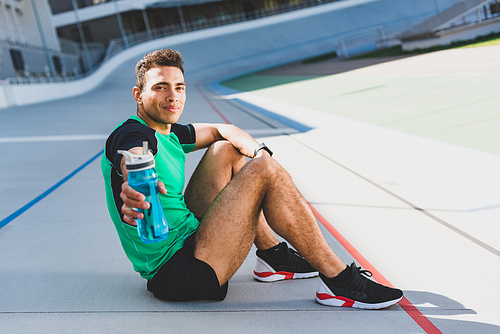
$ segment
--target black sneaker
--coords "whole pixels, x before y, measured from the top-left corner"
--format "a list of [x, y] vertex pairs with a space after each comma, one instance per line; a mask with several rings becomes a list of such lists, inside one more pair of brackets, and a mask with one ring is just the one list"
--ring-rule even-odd
[[331, 306], [349, 307], [365, 309], [378, 309], [387, 307], [397, 303], [403, 298], [403, 293], [401, 290], [384, 286], [377, 283], [365, 277], [371, 277], [372, 273], [355, 266], [354, 261], [346, 270], [350, 272], [350, 277], [346, 280], [338, 282], [333, 278], [328, 278], [322, 274], [319, 275], [321, 279], [316, 294], [316, 301], [321, 304]]
[[257, 250], [257, 263], [253, 275], [256, 280], [264, 282], [271, 282], [289, 279], [308, 278], [318, 276], [319, 272], [313, 267], [298, 253], [294, 250], [288, 247], [286, 243], [282, 242], [277, 246], [283, 249], [286, 253], [283, 260], [279, 261], [274, 260], [269, 257], [261, 250]]

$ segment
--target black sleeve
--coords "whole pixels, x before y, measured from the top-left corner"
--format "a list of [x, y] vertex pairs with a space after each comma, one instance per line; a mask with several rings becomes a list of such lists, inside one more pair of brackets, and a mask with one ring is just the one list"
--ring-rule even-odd
[[178, 138], [180, 143], [183, 144], [195, 144], [196, 142], [196, 136], [194, 126], [191, 124], [185, 125], [177, 124], [173, 124], [171, 128], [171, 132], [175, 133], [175, 134]]
[[155, 155], [158, 149], [154, 130], [134, 120], [128, 120], [117, 128], [108, 138], [106, 142], [106, 156], [116, 170], [121, 174], [122, 174], [120, 167], [123, 155], [117, 153], [118, 150], [128, 150], [134, 147], [142, 147], [144, 141], [148, 141], [149, 148], [153, 153]]

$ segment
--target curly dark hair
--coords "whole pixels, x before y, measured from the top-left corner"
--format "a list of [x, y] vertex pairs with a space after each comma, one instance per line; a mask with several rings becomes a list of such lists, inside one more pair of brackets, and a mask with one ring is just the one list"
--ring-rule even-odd
[[145, 73], [152, 68], [163, 66], [169, 66], [179, 68], [184, 74], [183, 63], [181, 55], [178, 51], [171, 49], [160, 49], [144, 55], [142, 59], [137, 63], [135, 68], [136, 82], [136, 86], [141, 90], [143, 90], [145, 84], [144, 79]]

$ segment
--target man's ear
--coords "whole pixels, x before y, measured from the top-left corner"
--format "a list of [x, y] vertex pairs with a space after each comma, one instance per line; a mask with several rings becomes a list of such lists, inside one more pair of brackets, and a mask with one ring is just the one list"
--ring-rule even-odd
[[136, 86], [134, 86], [133, 91], [133, 96], [136, 101], [138, 104], [142, 104], [142, 91]]

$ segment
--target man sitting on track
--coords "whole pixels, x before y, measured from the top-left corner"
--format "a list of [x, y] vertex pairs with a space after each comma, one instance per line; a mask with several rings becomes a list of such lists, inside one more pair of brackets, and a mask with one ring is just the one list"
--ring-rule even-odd
[[[181, 56], [177, 51], [161, 49], [145, 55], [136, 65], [136, 85], [133, 89], [133, 95], [137, 103], [137, 114], [118, 126], [108, 138], [102, 162], [102, 169], [105, 180], [108, 208], [123, 247], [135, 270], [148, 280], [148, 289], [158, 298], [168, 300], [225, 299], [229, 280], [244, 261], [253, 243], [257, 248], [257, 264], [253, 278], [262, 281], [315, 277], [319, 273], [320, 281], [316, 296], [317, 302], [326, 305], [376, 309], [393, 305], [403, 298], [402, 290], [383, 286], [365, 277], [368, 273], [353, 264], [346, 266], [332, 250], [324, 238], [315, 218], [307, 203], [295, 186], [290, 176], [272, 156], [271, 150], [234, 126], [223, 124], [176, 124], [182, 114], [186, 98], [186, 86]], [[125, 159], [117, 150], [125, 150], [140, 154], [143, 141], [147, 141], [153, 153], [160, 182], [161, 202], [171, 229], [168, 239], [155, 243], [143, 243], [134, 229], [142, 215], [136, 208], [149, 208], [144, 196], [128, 186]], [[206, 148], [207, 150], [192, 176], [183, 196], [185, 153]], [[273, 231], [289, 242], [298, 252], [291, 249], [286, 242], [279, 243]]]

